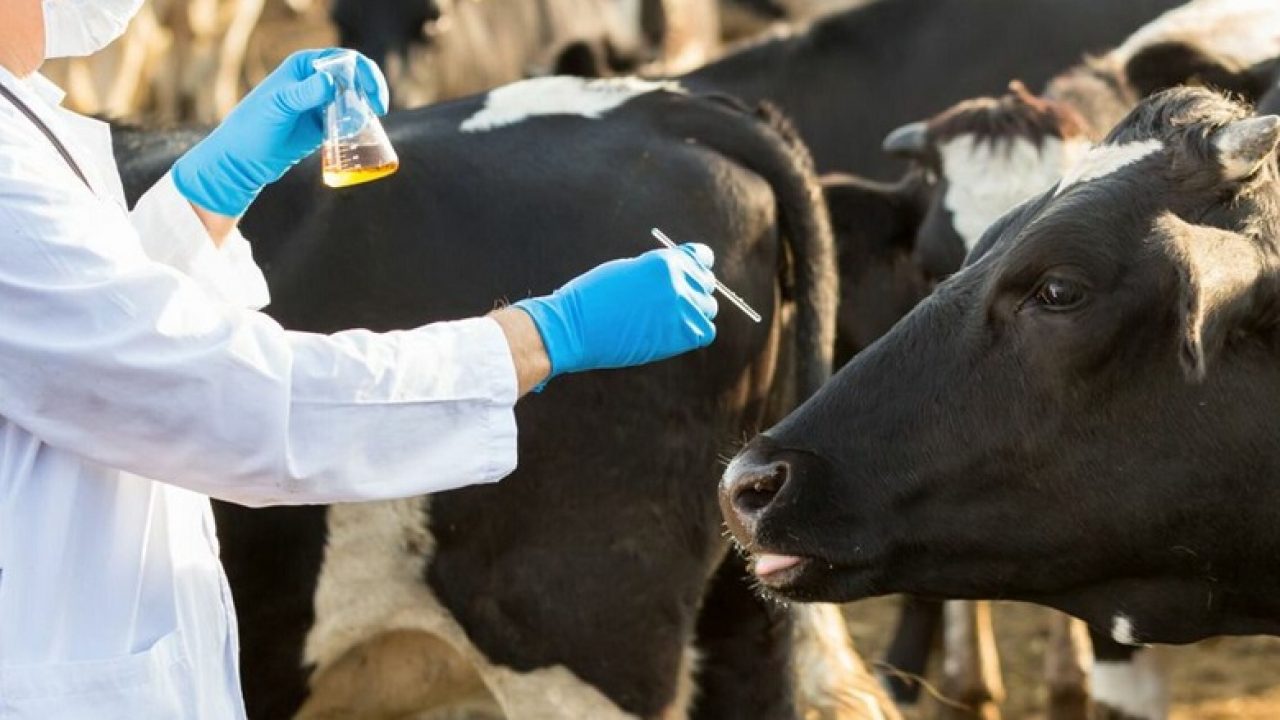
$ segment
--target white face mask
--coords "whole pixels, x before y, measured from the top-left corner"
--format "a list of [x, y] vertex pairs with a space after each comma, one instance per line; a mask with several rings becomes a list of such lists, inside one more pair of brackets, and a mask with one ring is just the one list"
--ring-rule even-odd
[[80, 57], [89, 55], [101, 50], [124, 33], [130, 21], [143, 4], [145, 0], [43, 0], [46, 45], [45, 54], [46, 59], [65, 57]]

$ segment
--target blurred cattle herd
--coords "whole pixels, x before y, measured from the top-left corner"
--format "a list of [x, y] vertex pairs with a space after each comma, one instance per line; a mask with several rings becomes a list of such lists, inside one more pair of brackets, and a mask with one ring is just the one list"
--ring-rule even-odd
[[640, 72], [674, 75], [694, 68], [719, 55], [727, 45], [765, 32], [773, 23], [806, 19], [860, 4], [866, 0], [448, 0], [400, 0], [386, 4], [356, 0], [148, 0], [124, 38], [93, 58], [51, 61], [43, 72], [68, 91], [67, 106], [80, 112], [151, 124], [211, 123], [225, 116], [242, 96], [293, 50], [343, 42], [377, 57], [391, 79], [398, 107], [414, 107], [477, 92], [527, 77], [554, 74], [598, 75]]

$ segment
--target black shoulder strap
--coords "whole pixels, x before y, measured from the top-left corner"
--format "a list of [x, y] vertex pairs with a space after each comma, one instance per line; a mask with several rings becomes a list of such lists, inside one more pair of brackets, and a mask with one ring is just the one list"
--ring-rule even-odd
[[41, 119], [19, 98], [1, 83], [0, 86], [0, 93], [11, 102], [33, 122], [49, 140], [79, 179], [92, 191], [92, 187], [79, 166], [63, 144]]

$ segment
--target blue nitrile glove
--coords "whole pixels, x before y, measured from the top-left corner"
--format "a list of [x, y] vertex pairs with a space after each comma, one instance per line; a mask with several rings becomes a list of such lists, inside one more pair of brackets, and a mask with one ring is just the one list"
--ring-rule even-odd
[[551, 377], [584, 370], [627, 367], [668, 358], [712, 343], [717, 332], [713, 320], [719, 308], [713, 294], [715, 278], [710, 269], [715, 259], [711, 249], [702, 244], [685, 244], [678, 250], [658, 249], [634, 258], [607, 262], [573, 280], [549, 296], [524, 300], [514, 304], [532, 317], [542, 337], [552, 368]]
[[[235, 217], [243, 214], [262, 188], [283, 176], [288, 169], [317, 150], [324, 140], [324, 107], [335, 98], [335, 86], [331, 77], [314, 69], [311, 63], [319, 58], [346, 51], [327, 49], [301, 51], [293, 54], [246, 97], [209, 136], [190, 150], [174, 164], [173, 175], [177, 188], [190, 202], [218, 214]], [[371, 60], [360, 55], [357, 64], [357, 83], [377, 114], [385, 114], [390, 99], [385, 77]]]

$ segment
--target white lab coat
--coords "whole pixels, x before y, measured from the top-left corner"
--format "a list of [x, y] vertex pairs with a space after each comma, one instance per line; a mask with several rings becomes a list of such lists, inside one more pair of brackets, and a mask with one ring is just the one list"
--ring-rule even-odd
[[62, 94], [39, 77], [21, 81], [0, 68], [0, 82], [24, 99], [63, 141], [95, 187], [91, 194], [32, 122], [0, 97], [0, 718], [37, 720], [242, 718], [234, 612], [219, 562], [208, 495], [251, 505], [370, 500], [427, 493], [501, 478], [515, 467], [517, 381], [509, 350], [498, 324], [484, 318], [385, 334], [354, 331], [327, 336], [287, 331], [256, 310], [267, 302], [266, 286], [243, 238], [235, 235], [218, 251], [167, 176], [142, 199], [132, 216], [126, 211], [106, 126], [57, 108]]

